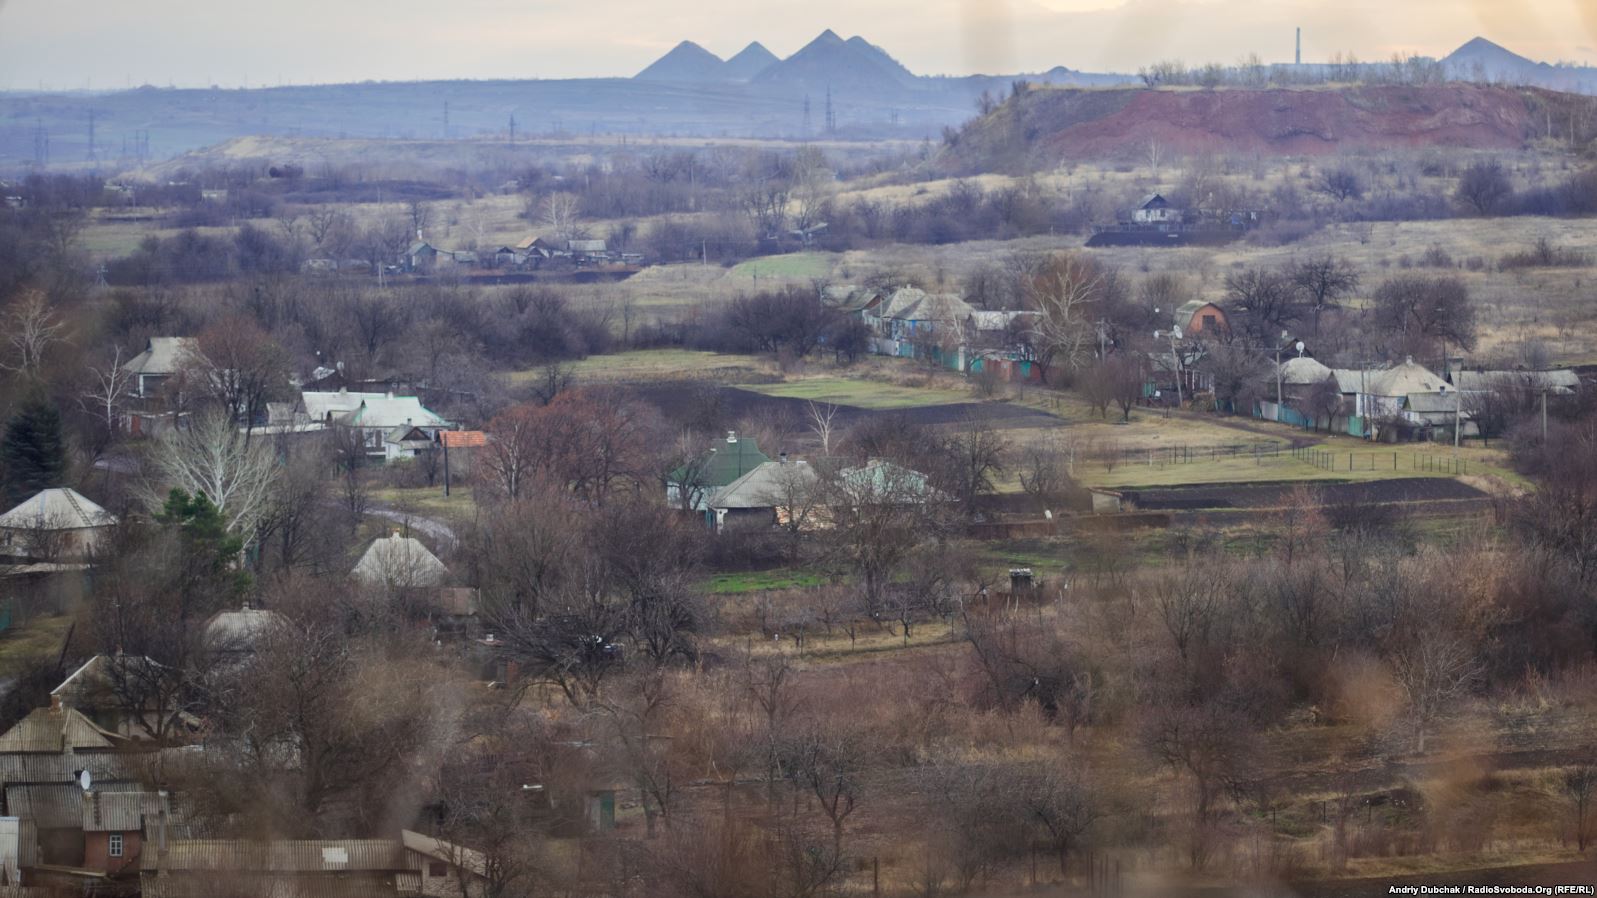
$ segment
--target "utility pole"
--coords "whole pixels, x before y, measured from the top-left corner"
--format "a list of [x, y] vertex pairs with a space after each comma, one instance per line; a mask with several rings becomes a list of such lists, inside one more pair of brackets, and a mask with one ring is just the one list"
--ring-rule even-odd
[[1461, 425], [1462, 397], [1462, 391], [1455, 390], [1455, 423], [1454, 444], [1455, 454], [1460, 445]]
[[91, 108], [88, 114], [88, 142], [87, 161], [92, 162], [97, 162], [96, 147], [95, 122], [95, 110]]
[[1541, 394], [1541, 425], [1543, 445], [1545, 447], [1548, 435], [1547, 398], [1547, 389], [1544, 384]]
[[802, 134], [803, 138], [808, 138], [811, 133], [811, 106], [809, 94], [805, 94], [803, 101]]
[[516, 121], [513, 113], [510, 114], [509, 121], [509, 143], [513, 146], [515, 139]]
[[831, 90], [829, 82], [826, 89], [825, 125], [826, 133], [830, 135], [835, 132], [836, 122]]

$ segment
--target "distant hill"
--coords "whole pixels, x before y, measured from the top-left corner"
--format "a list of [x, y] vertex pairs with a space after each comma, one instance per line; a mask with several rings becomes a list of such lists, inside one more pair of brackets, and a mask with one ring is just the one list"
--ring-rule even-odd
[[1441, 60], [1450, 78], [1464, 81], [1527, 85], [1585, 93], [1597, 92], [1597, 67], [1556, 65], [1529, 59], [1482, 37], [1475, 37]]
[[859, 37], [846, 41], [829, 28], [789, 57], [759, 73], [754, 80], [755, 85], [789, 91], [818, 94], [829, 89], [834, 93], [881, 92], [897, 92], [913, 89], [917, 84], [917, 77], [878, 48]]
[[684, 40], [663, 56], [634, 76], [636, 80], [674, 82], [700, 82], [724, 80], [726, 63], [717, 56], [696, 43]]
[[749, 81], [761, 72], [780, 61], [777, 56], [757, 41], [754, 41], [737, 54], [726, 61], [722, 71], [723, 75], [730, 80], [739, 81]]
[[1436, 147], [1493, 150], [1514, 150], [1541, 136], [1545, 121], [1597, 120], [1597, 99], [1535, 88], [1457, 84], [1421, 86], [1380, 85], [1328, 89], [1096, 90], [1036, 88], [1004, 103], [993, 112], [964, 126], [944, 153], [940, 163], [952, 172], [1027, 171], [1078, 158], [1144, 158], [1151, 143], [1171, 157], [1201, 153], [1249, 155], [1321, 155], [1341, 152]]

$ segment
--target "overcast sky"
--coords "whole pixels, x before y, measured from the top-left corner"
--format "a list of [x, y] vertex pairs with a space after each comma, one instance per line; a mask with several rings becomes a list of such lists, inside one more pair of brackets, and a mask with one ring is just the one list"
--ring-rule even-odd
[[1253, 51], [1267, 61], [1290, 61], [1294, 26], [1303, 26], [1305, 61], [1325, 60], [1338, 51], [1375, 61], [1403, 51], [1442, 56], [1476, 34], [1535, 59], [1597, 62], [1597, 0], [697, 0], [668, 4], [659, 0], [276, 0], [268, 3], [233, 0], [0, 0], [0, 88], [105, 88], [144, 84], [251, 86], [378, 79], [577, 77], [631, 75], [682, 39], [694, 39], [725, 58], [753, 39], [786, 56], [828, 26], [846, 37], [859, 34], [887, 49], [917, 73], [1035, 72], [1057, 65], [1092, 71], [1129, 71], [1161, 59], [1232, 62]]

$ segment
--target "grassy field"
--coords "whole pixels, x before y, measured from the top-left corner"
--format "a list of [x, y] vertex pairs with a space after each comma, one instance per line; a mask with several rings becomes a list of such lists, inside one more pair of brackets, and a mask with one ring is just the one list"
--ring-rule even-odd
[[[772, 369], [772, 363], [765, 357], [674, 349], [652, 349], [593, 356], [571, 363], [574, 376], [581, 382], [626, 382], [704, 376], [722, 372]], [[543, 375], [542, 369], [536, 368], [510, 372], [506, 375], [513, 384], [532, 383]]]
[[815, 252], [802, 252], [752, 259], [738, 264], [730, 270], [730, 276], [750, 280], [750, 287], [757, 287], [759, 279], [796, 279], [825, 278], [831, 274], [836, 258], [835, 254]]
[[451, 495], [445, 498], [441, 471], [438, 485], [433, 487], [393, 488], [372, 489], [370, 497], [373, 502], [400, 512], [410, 512], [420, 515], [469, 517], [477, 507], [471, 486], [456, 486], [451, 489]]
[[801, 588], [821, 585], [825, 580], [820, 574], [800, 569], [778, 568], [773, 570], [717, 574], [705, 580], [705, 589], [710, 593], [720, 595], [730, 595], [780, 589]]
[[53, 662], [60, 655], [66, 634], [74, 619], [68, 615], [51, 615], [33, 618], [13, 628], [0, 637], [0, 676], [11, 676], [42, 661]]
[[938, 387], [912, 387], [870, 380], [860, 380], [838, 377], [816, 377], [776, 384], [742, 385], [741, 388], [771, 396], [794, 398], [878, 410], [913, 408], [973, 401], [968, 391]]

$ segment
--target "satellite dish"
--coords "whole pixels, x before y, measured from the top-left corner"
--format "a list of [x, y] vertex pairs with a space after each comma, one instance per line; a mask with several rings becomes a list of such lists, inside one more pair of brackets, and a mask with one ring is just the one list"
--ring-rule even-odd
[[1301, 356], [1305, 349], [1305, 345], [1303, 341], [1298, 341], [1295, 345], [1296, 350], [1300, 356]]
[[1175, 339], [1180, 340], [1183, 336], [1181, 328], [1175, 327], [1172, 331], [1172, 335]]
[[89, 770], [85, 769], [79, 772], [78, 781], [82, 790], [86, 792], [90, 790], [92, 785], [92, 777]]

